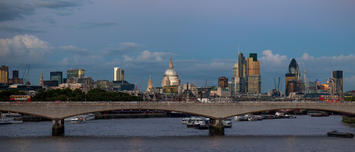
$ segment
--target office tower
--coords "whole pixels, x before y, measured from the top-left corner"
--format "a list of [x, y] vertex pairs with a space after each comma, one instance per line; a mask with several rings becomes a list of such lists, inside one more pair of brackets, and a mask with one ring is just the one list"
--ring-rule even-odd
[[3, 65], [0, 67], [0, 84], [8, 84], [9, 75], [8, 68], [7, 66]]
[[251, 53], [249, 57], [246, 60], [242, 53], [238, 52], [238, 61], [235, 65], [234, 63], [233, 72], [233, 80], [232, 78], [233, 84], [233, 91], [234, 95], [237, 94], [245, 94], [243, 93], [257, 94], [261, 92], [261, 88], [260, 69], [260, 63], [257, 59], [257, 54], [255, 53]]
[[19, 71], [17, 70], [13, 70], [12, 74], [13, 72], [12, 78], [14, 79], [19, 78]]
[[83, 78], [85, 75], [85, 70], [83, 69], [69, 69], [71, 70], [67, 70], [67, 79], [76, 78]]
[[339, 97], [343, 98], [343, 71], [339, 70], [335, 70], [337, 71], [333, 71], [332, 74], [332, 78], [334, 82], [334, 90], [333, 88], [335, 95], [336, 93]]
[[124, 74], [124, 70], [119, 67], [114, 67], [114, 81], [124, 81], [125, 79]]
[[300, 78], [300, 72], [299, 67], [295, 59], [293, 58], [290, 63], [288, 73], [285, 74], [285, 95], [288, 96], [291, 92], [302, 93], [304, 92], [304, 84]]
[[250, 53], [250, 55], [248, 59], [247, 60], [247, 67], [246, 71], [247, 75], [246, 85], [247, 87], [246, 92], [252, 94], [257, 94], [261, 92], [261, 88], [260, 71], [260, 63], [257, 59], [257, 54], [255, 53]]
[[234, 89], [234, 94], [239, 94], [246, 93], [246, 62], [244, 57], [242, 53], [239, 52], [238, 55], [238, 60], [236, 64], [234, 65], [233, 70], [233, 75]]
[[63, 75], [61, 71], [52, 71], [54, 72], [50, 72], [50, 80], [57, 80], [58, 82], [58, 84], [62, 84], [63, 82], [63, 76], [61, 75]]
[[223, 88], [227, 88], [228, 86], [228, 78], [224, 77], [226, 76], [222, 76], [218, 78], [218, 87]]

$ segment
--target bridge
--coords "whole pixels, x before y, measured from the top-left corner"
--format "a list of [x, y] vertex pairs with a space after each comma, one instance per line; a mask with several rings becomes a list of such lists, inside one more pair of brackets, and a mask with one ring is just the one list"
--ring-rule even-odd
[[210, 118], [210, 135], [224, 135], [224, 129], [222, 120], [233, 116], [250, 113], [283, 109], [305, 109], [337, 112], [350, 115], [355, 115], [355, 102], [339, 103], [309, 102], [273, 102], [269, 101], [257, 102], [246, 102], [224, 103], [197, 103], [175, 102], [75, 102], [70, 102], [0, 102], [0, 111], [6, 111], [32, 115], [47, 118], [52, 120], [52, 136], [64, 135], [64, 119], [70, 117], [82, 114], [97, 112], [120, 110], [158, 110], [179, 112], [202, 116]]

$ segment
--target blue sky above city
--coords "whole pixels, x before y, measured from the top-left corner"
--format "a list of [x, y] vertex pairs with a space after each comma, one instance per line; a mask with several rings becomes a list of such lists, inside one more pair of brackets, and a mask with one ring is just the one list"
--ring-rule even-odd
[[72, 68], [82, 68], [86, 70], [86, 75], [96, 80], [113, 80], [113, 66], [119, 66], [125, 70], [126, 78], [129, 82], [137, 84], [141, 89], [145, 89], [149, 75], [152, 75], [155, 86], [160, 86], [163, 74], [167, 67], [169, 58], [173, 58], [175, 68], [183, 83], [189, 82], [201, 87], [207, 79], [208, 85], [216, 85], [218, 76], [227, 76], [230, 80], [232, 76], [232, 66], [237, 60], [238, 49], [247, 56], [251, 53], [258, 53], [258, 58], [261, 62], [262, 92], [274, 88], [274, 78], [280, 77], [283, 79], [288, 67], [291, 58], [296, 58], [302, 71], [306, 71], [308, 80], [313, 81], [318, 80], [325, 81], [330, 77], [333, 70], [344, 70], [344, 90], [355, 90], [355, 16], [355, 1], [351, 0], [335, 1], [331, 0], [297, 1], [273, 0], [254, 1], [226, 0], [220, 1], [198, 0], [181, 0], [177, 1], [155, 0], [140, 1], [136, 0], [125, 1], [109, 0], [79, 0], [75, 1], [59, 0], [1, 0], [0, 5], [0, 64], [8, 65], [12, 69], [19, 69], [21, 77], [26, 64], [31, 64], [30, 79], [33, 84], [39, 84], [40, 73], [44, 72], [45, 79], [49, 79], [49, 71], [65, 71]]

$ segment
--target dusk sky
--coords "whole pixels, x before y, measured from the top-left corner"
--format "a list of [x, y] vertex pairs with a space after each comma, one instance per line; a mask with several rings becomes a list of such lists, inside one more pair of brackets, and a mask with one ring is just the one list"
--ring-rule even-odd
[[262, 91], [265, 92], [274, 87], [273, 79], [279, 77], [283, 80], [291, 58], [296, 58], [303, 75], [304, 68], [309, 81], [319, 80], [324, 82], [330, 77], [333, 70], [344, 70], [344, 91], [355, 90], [355, 0], [300, 0], [296, 1], [276, 0], [245, 1], [241, 0], [224, 0], [220, 1], [202, 0], [98, 0], [0, 0], [0, 64], [8, 65], [10, 70], [19, 69], [21, 77], [26, 64], [30, 64], [30, 79], [33, 84], [39, 84], [40, 72], [44, 72], [44, 78], [49, 79], [49, 71], [63, 71], [66, 76], [66, 69], [77, 68], [82, 68], [86, 70], [86, 75], [91, 77], [95, 80], [113, 80], [113, 66], [119, 66], [125, 70], [125, 76], [128, 81], [136, 84], [141, 89], [145, 89], [149, 76], [153, 77], [154, 86], [160, 86], [164, 72], [168, 67], [169, 57], [173, 58], [174, 65], [183, 83], [189, 82], [201, 87], [207, 79], [209, 85], [216, 85], [218, 76], [227, 76], [231, 81], [233, 64], [237, 61], [238, 48], [246, 57], [251, 53], [257, 53], [261, 64]]

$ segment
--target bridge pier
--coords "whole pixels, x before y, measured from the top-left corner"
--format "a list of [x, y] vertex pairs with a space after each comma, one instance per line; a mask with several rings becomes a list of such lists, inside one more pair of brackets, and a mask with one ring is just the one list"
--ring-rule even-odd
[[212, 136], [223, 136], [224, 134], [224, 130], [223, 119], [210, 119], [209, 128], [209, 135]]
[[57, 120], [52, 120], [52, 136], [63, 136], [64, 134], [64, 119], [55, 119]]

